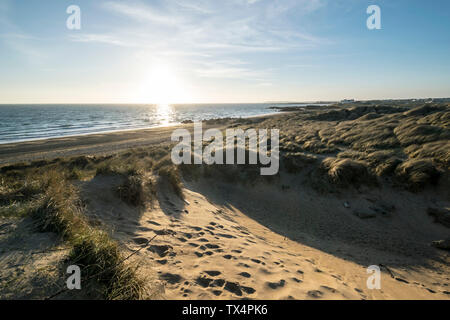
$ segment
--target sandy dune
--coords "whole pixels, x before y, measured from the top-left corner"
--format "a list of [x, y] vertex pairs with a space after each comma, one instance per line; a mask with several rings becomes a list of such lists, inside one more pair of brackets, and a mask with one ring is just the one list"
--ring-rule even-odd
[[54, 282], [55, 278], [59, 276], [59, 266], [68, 250], [63, 246], [61, 246], [61, 242], [54, 233], [40, 233], [36, 232], [36, 227], [31, 219], [20, 220], [13, 218], [6, 218], [0, 217], [0, 297], [3, 299], [33, 299], [44, 296], [49, 292], [55, 292], [59, 289]]
[[[140, 271], [152, 288], [153, 298], [168, 299], [450, 299], [450, 257], [448, 251], [433, 247], [432, 242], [448, 239], [448, 227], [428, 214], [431, 207], [447, 212], [450, 207], [447, 169], [441, 165], [446, 161], [445, 118], [449, 115], [440, 109], [423, 107], [406, 112], [396, 110], [379, 117], [379, 123], [353, 120], [359, 111], [370, 112], [365, 107], [349, 110], [335, 110], [316, 115], [320, 120], [308, 120], [308, 113], [272, 116], [259, 125], [266, 127], [285, 126], [290, 135], [285, 137], [284, 171], [271, 179], [246, 179], [251, 171], [209, 167], [200, 174], [191, 168], [174, 183], [168, 184], [157, 163], [143, 161], [159, 154], [144, 150], [118, 155], [103, 167], [93, 158], [83, 158], [54, 165], [59, 168], [75, 168], [81, 162], [76, 179], [69, 181], [79, 187], [90, 225], [107, 230], [123, 249], [126, 255], [138, 251], [132, 258], [140, 267]], [[26, 220], [0, 221], [0, 280], [5, 279], [18, 290], [0, 290], [0, 296], [11, 297], [39, 298], [51, 292], [52, 275], [42, 275], [34, 270], [61, 268], [63, 254], [53, 254], [45, 248], [57, 248], [61, 243], [51, 234], [38, 234]], [[85, 154], [93, 155], [112, 154], [129, 148], [156, 144], [170, 139], [171, 128], [157, 129], [58, 139], [0, 146], [0, 163]], [[391, 158], [380, 160], [382, 165], [390, 159], [403, 170], [377, 176], [377, 184], [361, 183], [329, 184], [329, 167], [325, 178], [318, 173], [330, 152], [348, 163], [376, 171], [377, 155], [384, 154]], [[418, 149], [423, 155], [406, 159], [413, 149], [408, 147], [401, 151], [396, 147], [369, 153], [342, 147], [341, 137], [361, 136], [350, 144], [378, 144], [377, 134], [385, 135], [385, 120], [399, 119], [388, 131], [396, 146], [399, 131], [402, 139], [432, 139]], [[116, 163], [126, 167], [129, 160], [139, 172], [139, 181], [151, 181], [157, 195], [146, 189], [130, 189], [134, 193], [144, 190], [157, 199], [143, 207], [133, 207], [121, 200], [117, 192], [129, 175], [127, 170], [118, 171], [106, 170]], [[370, 290], [367, 286], [367, 266], [381, 266], [381, 290]], [[425, 178], [421, 192], [406, 191], [401, 178]], [[430, 123], [436, 121], [444, 123], [442, 128], [433, 127], [422, 136], [410, 137], [413, 132], [423, 132], [423, 114], [428, 114]], [[427, 169], [444, 172], [440, 184], [432, 183]], [[252, 120], [240, 119], [231, 126], [255, 126]], [[398, 123], [411, 120], [416, 129], [411, 133]], [[174, 185], [184, 189], [185, 201], [178, 197], [173, 190]], [[425, 157], [430, 153], [441, 163], [438, 167]], [[364, 156], [368, 162], [358, 162], [347, 157]], [[41, 251], [40, 243], [45, 254], [29, 257], [31, 252]], [[336, 142], [336, 146], [328, 144], [327, 132]], [[51, 288], [43, 293], [38, 291], [45, 286]], [[349, 177], [363, 171], [349, 171]], [[53, 163], [43, 162], [44, 169]], [[64, 279], [60, 273], [52, 278]], [[336, 133], [336, 125], [344, 132]], [[22, 168], [12, 166], [9, 171]], [[24, 238], [32, 239], [24, 244]]]
[[[101, 176], [82, 184], [83, 195], [87, 200], [89, 213], [93, 220], [109, 228], [113, 236], [126, 246], [128, 250], [137, 250], [156, 234], [158, 235], [151, 243], [137, 254], [137, 260], [151, 278], [158, 281], [162, 299], [411, 299], [449, 299], [448, 256], [433, 248], [424, 249], [441, 256], [442, 263], [415, 260], [408, 256], [408, 252], [401, 254], [380, 250], [376, 246], [395, 243], [395, 231], [389, 230], [381, 234], [386, 240], [376, 245], [362, 245], [360, 237], [351, 245], [342, 241], [337, 241], [329, 225], [313, 224], [329, 233], [329, 240], [316, 238], [313, 234], [322, 235], [323, 230], [308, 235], [302, 227], [296, 226], [287, 197], [275, 214], [266, 203], [264, 191], [256, 188], [249, 192], [235, 186], [232, 193], [226, 185], [209, 185], [205, 182], [185, 183], [185, 201], [181, 200], [168, 189], [161, 188], [154, 208], [140, 211], [130, 207], [118, 200], [110, 190], [112, 186], [120, 184], [121, 178], [114, 176]], [[373, 219], [363, 220], [348, 214], [340, 199], [325, 196], [320, 203], [305, 201], [305, 209], [298, 217], [306, 224], [310, 221], [321, 221], [316, 216], [323, 207], [334, 208], [339, 204], [338, 213], [348, 215], [340, 218], [350, 226], [343, 230], [349, 232], [360, 223], [366, 224], [392, 218], [377, 217]], [[366, 266], [380, 263], [390, 266], [382, 272], [382, 290], [369, 290], [366, 285], [367, 277]], [[437, 236], [448, 231], [426, 220], [427, 227], [434, 228]], [[271, 220], [272, 230], [267, 227], [263, 217]], [[403, 224], [401, 218], [394, 225], [394, 229]], [[244, 207], [245, 202], [253, 209], [250, 213]], [[275, 194], [272, 189], [272, 197], [282, 197], [284, 193]], [[396, 212], [396, 216], [401, 216], [398, 211], [408, 213], [400, 207]], [[278, 227], [285, 228], [284, 232], [274, 232]], [[330, 223], [338, 223], [331, 214]], [[296, 230], [297, 238], [292, 237], [292, 230]], [[413, 245], [413, 250], [420, 250], [420, 246]], [[360, 261], [367, 256], [367, 264]], [[325, 247], [315, 246], [316, 241]], [[397, 236], [404, 238], [404, 232]], [[355, 219], [354, 225], [348, 221]]]

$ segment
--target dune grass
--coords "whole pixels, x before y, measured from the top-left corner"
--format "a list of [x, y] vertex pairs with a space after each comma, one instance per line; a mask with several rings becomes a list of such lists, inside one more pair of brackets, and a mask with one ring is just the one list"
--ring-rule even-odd
[[[250, 187], [259, 182], [274, 182], [282, 175], [306, 172], [311, 186], [320, 191], [332, 192], [344, 188], [363, 185], [376, 186], [381, 178], [387, 179], [413, 192], [418, 192], [426, 187], [439, 185], [442, 177], [448, 177], [450, 162], [450, 105], [406, 106], [363, 105], [358, 107], [332, 106], [326, 112], [321, 108], [302, 110], [283, 116], [259, 120], [233, 120], [232, 127], [247, 128], [280, 128], [280, 173], [276, 176], [260, 176], [259, 165], [174, 165], [170, 159], [171, 144], [129, 150], [118, 154], [103, 156], [85, 156], [4, 166], [0, 168], [0, 216], [33, 217], [43, 231], [51, 231], [57, 233], [72, 247], [68, 259], [72, 263], [82, 266], [86, 273], [101, 289], [101, 297], [108, 299], [140, 299], [149, 295], [144, 282], [134, 265], [123, 261], [124, 257], [117, 242], [113, 241], [106, 232], [90, 224], [84, 212], [84, 205], [73, 183], [80, 180], [88, 180], [100, 175], [121, 175], [125, 180], [115, 191], [118, 197], [130, 206], [139, 207], [151, 203], [156, 197], [156, 191], [160, 183], [167, 183], [179, 197], [183, 199], [183, 179], [204, 177], [231, 183], [242, 183]], [[225, 120], [213, 120], [222, 124]], [[245, 157], [248, 161], [248, 148]]]
[[[296, 174], [306, 168], [317, 172], [311, 173], [317, 178], [320, 171], [325, 172], [330, 181], [342, 181], [340, 173], [349, 168], [362, 172], [365, 180], [381, 179], [392, 182], [397, 186], [402, 186], [411, 191], [417, 192], [429, 186], [438, 185], [441, 178], [446, 177], [450, 167], [450, 105], [446, 103], [433, 103], [427, 104], [410, 102], [373, 102], [347, 105], [335, 105], [310, 109], [306, 108], [295, 111], [287, 115], [269, 119], [258, 124], [260, 128], [273, 127], [280, 129], [280, 149], [285, 171]], [[345, 162], [325, 160], [327, 158], [350, 159]], [[350, 183], [361, 183], [360, 179], [350, 179]], [[315, 157], [319, 161], [310, 161], [306, 156]], [[358, 163], [367, 169], [357, 169]]]
[[112, 299], [138, 299], [143, 298], [148, 294], [144, 280], [136, 273], [136, 267], [123, 261], [124, 257], [117, 243], [110, 238], [107, 232], [91, 226], [83, 212], [83, 205], [76, 188], [68, 180], [68, 171], [54, 168], [42, 171], [30, 166], [24, 175], [22, 181], [17, 181], [9, 186], [16, 189], [16, 193], [12, 190], [5, 192], [5, 178], [3, 182], [1, 196], [3, 203], [10, 202], [2, 207], [0, 213], [18, 217], [28, 216], [35, 220], [39, 229], [44, 232], [53, 232], [57, 234], [72, 248], [66, 263], [79, 265], [83, 269], [84, 280], [94, 281], [99, 289], [99, 298]]

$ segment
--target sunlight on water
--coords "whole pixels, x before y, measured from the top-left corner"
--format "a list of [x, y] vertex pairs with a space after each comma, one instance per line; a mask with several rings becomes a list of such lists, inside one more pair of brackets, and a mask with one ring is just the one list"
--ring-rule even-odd
[[158, 104], [156, 110], [156, 117], [159, 122], [160, 125], [166, 125], [172, 123], [174, 120], [174, 114], [172, 106], [168, 104]]

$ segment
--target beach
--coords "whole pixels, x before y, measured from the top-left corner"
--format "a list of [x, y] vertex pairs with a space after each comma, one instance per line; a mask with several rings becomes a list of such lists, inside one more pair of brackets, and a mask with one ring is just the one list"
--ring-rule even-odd
[[[0, 165], [4, 164], [40, 160], [51, 159], [55, 158], [82, 155], [102, 155], [114, 153], [128, 149], [170, 142], [170, 138], [173, 131], [179, 128], [185, 128], [191, 131], [193, 130], [193, 124], [175, 124], [171, 125], [145, 129], [118, 130], [113, 132], [95, 133], [54, 138], [0, 144]], [[217, 126], [217, 121], [211, 120], [209, 121], [203, 121], [205, 130], [209, 128], [217, 128], [222, 129], [226, 127], [227, 120]], [[262, 119], [281, 115], [278, 113], [272, 113], [268, 115], [261, 115], [248, 117], [242, 119]]]
[[[449, 255], [444, 243], [448, 236], [448, 180], [445, 129], [422, 131], [423, 149], [408, 148], [412, 133], [402, 135], [403, 128], [409, 129], [419, 119], [430, 119], [436, 128], [448, 117], [448, 106], [410, 107], [369, 105], [300, 109], [260, 117], [204, 121], [204, 128], [280, 128], [281, 168], [277, 175], [265, 177], [259, 175], [258, 167], [225, 165], [173, 165], [170, 160], [170, 135], [175, 128], [192, 129], [192, 124], [70, 137], [0, 145], [2, 184], [2, 214], [0, 219], [1, 277], [16, 285], [2, 286], [0, 297], [36, 299], [50, 296], [55, 299], [105, 298], [99, 287], [109, 289], [108, 297], [142, 299], [449, 299]], [[111, 283], [99, 278], [79, 293], [65, 291], [55, 297], [67, 259], [81, 259], [86, 255], [102, 263], [104, 254], [111, 261], [132, 255], [125, 265], [110, 262], [115, 274], [127, 274], [127, 282], [110, 290]], [[378, 139], [379, 132], [385, 132], [390, 123], [394, 123], [398, 142]], [[370, 287], [373, 267], [378, 268], [381, 279], [379, 288]], [[401, 145], [411, 156], [402, 160], [396, 148]], [[44, 232], [37, 233], [34, 226], [45, 220]], [[354, 138], [345, 148], [336, 139]], [[433, 149], [434, 160], [429, 162], [428, 149]], [[87, 238], [90, 245], [77, 241], [78, 237]], [[386, 168], [391, 162], [398, 169]], [[73, 256], [77, 251], [84, 252], [82, 256]], [[83, 222], [69, 222], [80, 217]], [[133, 282], [133, 291], [126, 287]]]

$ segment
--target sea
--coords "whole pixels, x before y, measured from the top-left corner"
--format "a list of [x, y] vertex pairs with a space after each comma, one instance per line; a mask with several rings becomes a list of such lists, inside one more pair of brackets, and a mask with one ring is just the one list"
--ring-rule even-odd
[[187, 120], [198, 121], [216, 118], [242, 118], [277, 113], [272, 107], [287, 106], [300, 106], [304, 104], [291, 104], [257, 103], [255, 104], [178, 104], [174, 105], [160, 104], [83, 104], [79, 105], [71, 104], [62, 104], [0, 105], [0, 144], [51, 138], [81, 135], [148, 128], [163, 126], [175, 125]]

